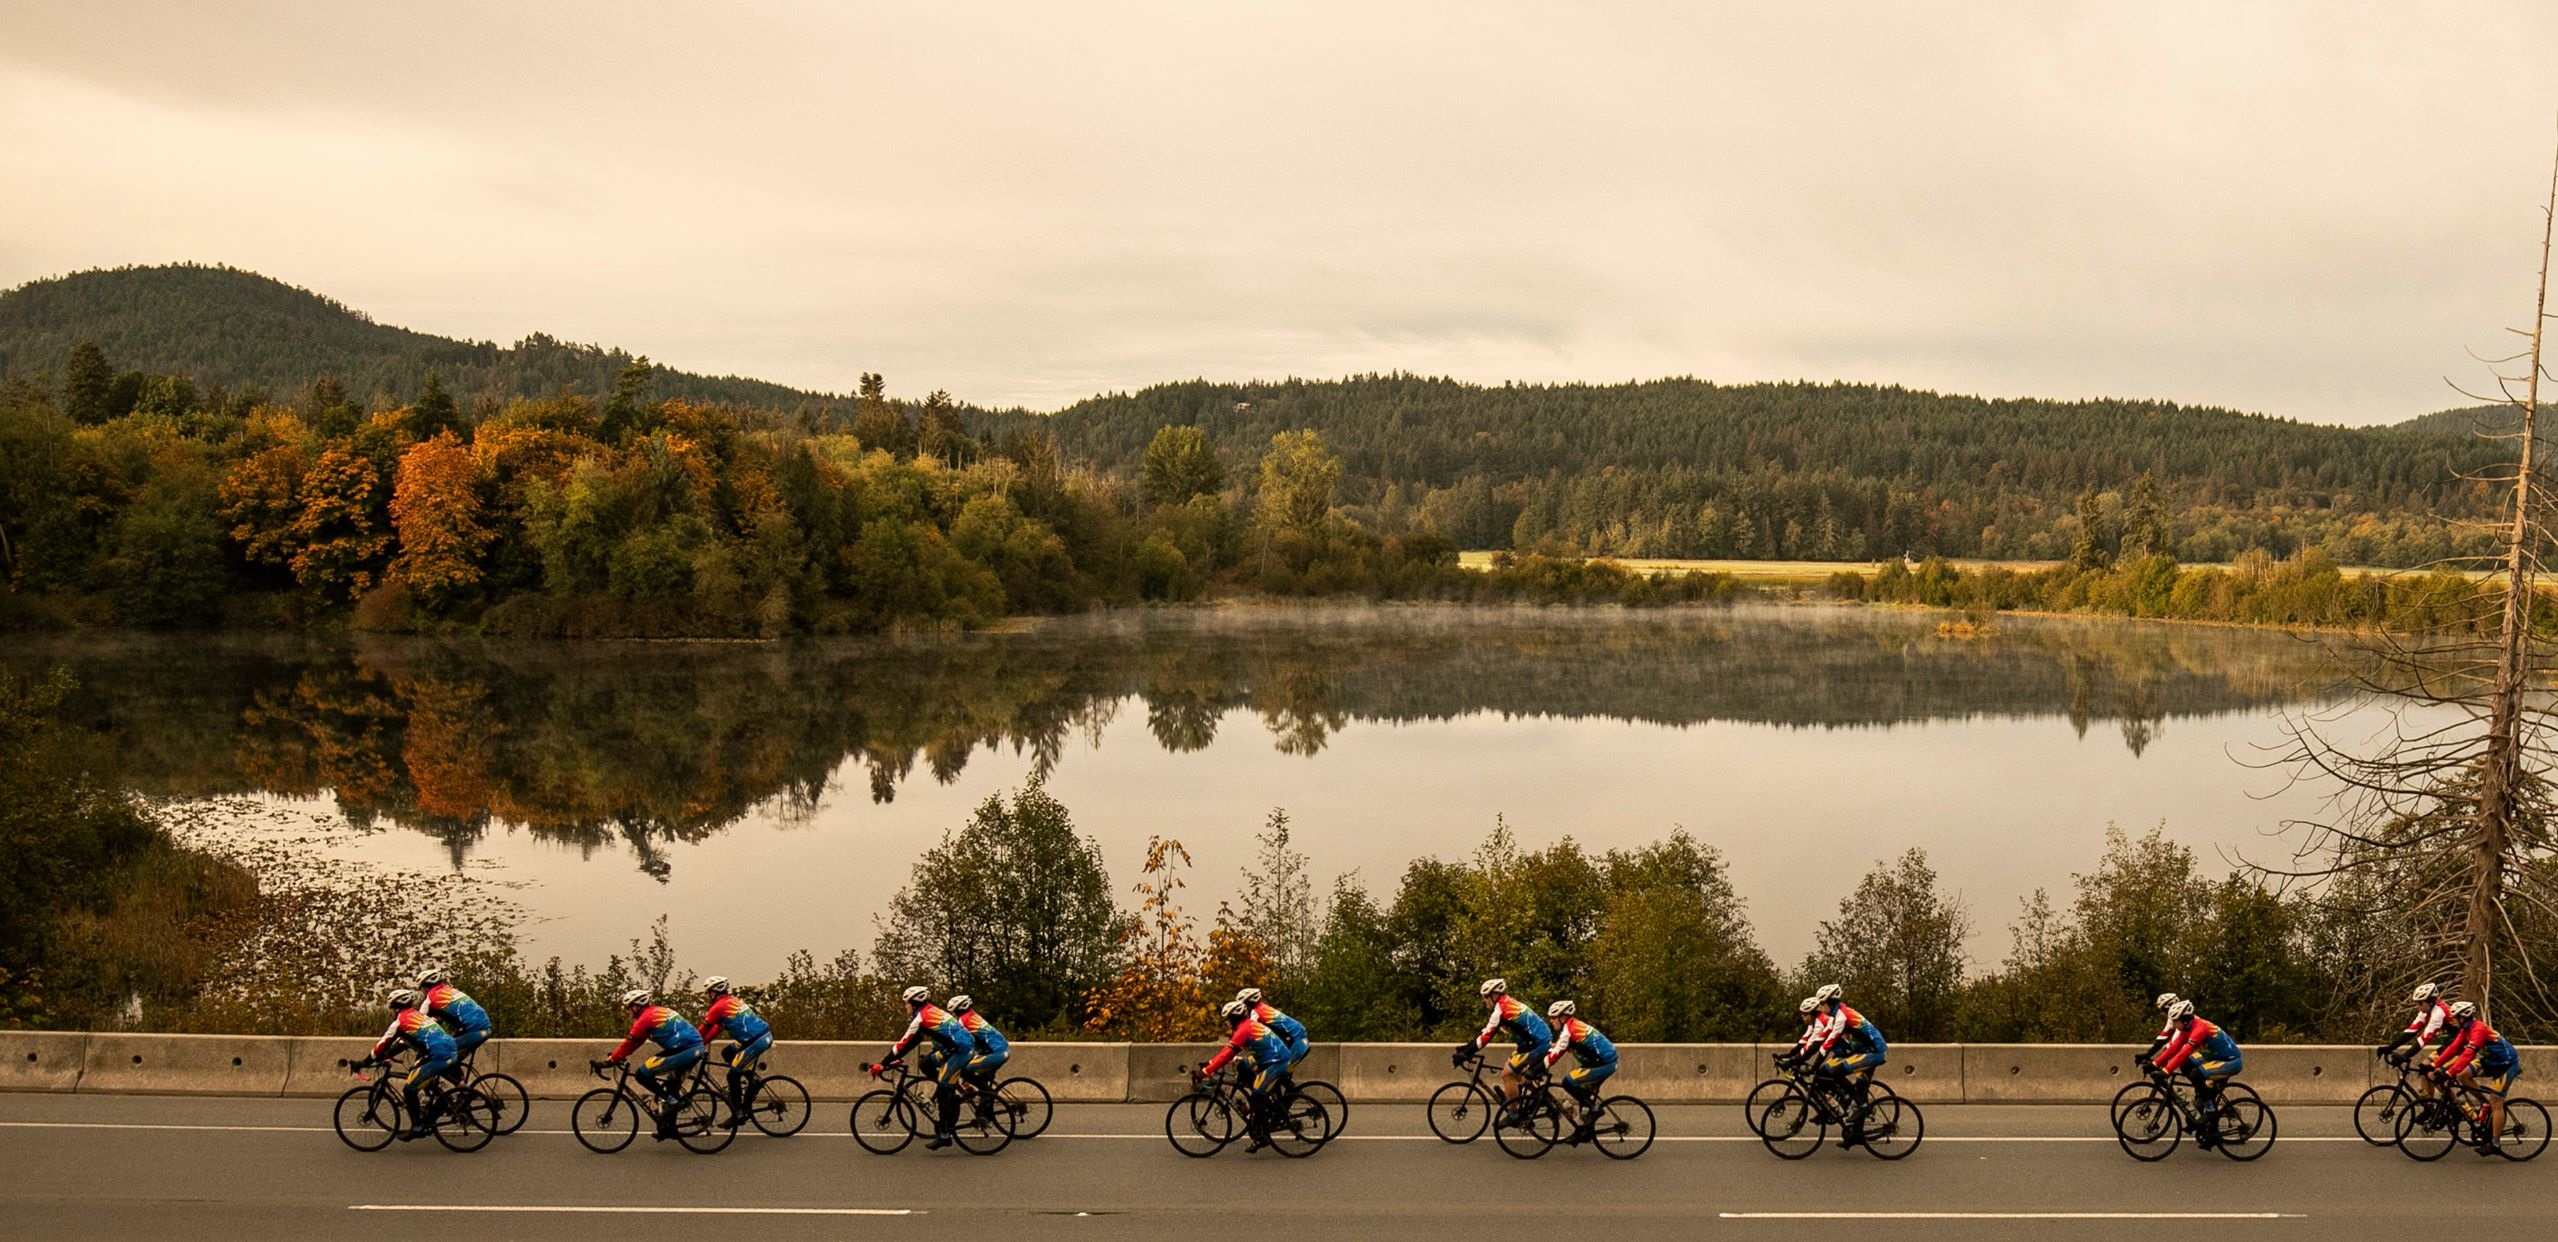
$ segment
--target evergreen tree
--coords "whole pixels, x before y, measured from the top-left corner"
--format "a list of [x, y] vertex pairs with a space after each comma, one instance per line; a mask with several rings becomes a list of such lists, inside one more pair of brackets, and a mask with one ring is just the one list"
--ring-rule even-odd
[[1157, 507], [1183, 505], [1195, 497], [1217, 494], [1225, 485], [1224, 467], [1211, 447], [1204, 432], [1193, 426], [1164, 426], [1155, 433], [1144, 454], [1140, 478], [1140, 495], [1147, 505]]
[[76, 422], [87, 425], [101, 424], [109, 420], [110, 389], [114, 382], [114, 374], [99, 347], [93, 341], [83, 340], [72, 349], [66, 364], [64, 390], [64, 411]]

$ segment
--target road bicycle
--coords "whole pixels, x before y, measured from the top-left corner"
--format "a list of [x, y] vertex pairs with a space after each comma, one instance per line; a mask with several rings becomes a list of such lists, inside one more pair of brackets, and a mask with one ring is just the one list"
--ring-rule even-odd
[[2491, 1151], [2517, 1163], [2532, 1160], [2548, 1147], [2551, 1124], [2547, 1110], [2536, 1100], [2518, 1097], [2505, 1100], [2504, 1124], [2495, 1136], [2499, 1144], [2490, 1148], [2485, 1117], [2489, 1094], [2473, 1086], [2437, 1077], [2435, 1094], [2414, 1096], [2395, 1118], [2394, 1142], [2411, 1159], [2428, 1162], [2441, 1159], [2456, 1145], [2466, 1145], [2484, 1155]]
[[[872, 1069], [872, 1078], [883, 1079], [887, 1070], [897, 1071], [892, 1085], [865, 1093], [852, 1106], [849, 1123], [853, 1137], [866, 1150], [879, 1155], [893, 1155], [937, 1128], [939, 1115], [939, 1082], [922, 1076], [902, 1060], [886, 1062]], [[1029, 1114], [1027, 1104], [1020, 1113], [1006, 1106], [1000, 1095], [963, 1079], [951, 1087], [961, 1095], [952, 1137], [962, 1150], [973, 1155], [992, 1155], [1009, 1145], [1015, 1136], [1014, 1125]], [[1038, 1119], [1043, 1129], [1047, 1120], [1043, 1111]]]
[[[2147, 1076], [2150, 1066], [2145, 1056], [2135, 1056], [2134, 1066], [2141, 1070], [2143, 1075], [2118, 1090], [2109, 1107], [2109, 1120], [2119, 1128], [2125, 1111], [2135, 1100], [2146, 1098], [2153, 1084]], [[2225, 1099], [2245, 1098], [2262, 1102], [2251, 1086], [2230, 1079], [2222, 1083], [2222, 1092]], [[2390, 1141], [2385, 1137], [2377, 1141], [2385, 1143]]]
[[[735, 1064], [736, 1050], [733, 1046], [728, 1058], [721, 1061], [719, 1068], [726, 1070], [729, 1079], [725, 1092], [731, 1111], [725, 1123], [731, 1128], [748, 1121], [768, 1137], [784, 1138], [797, 1134], [808, 1122], [811, 1110], [810, 1095], [796, 1079], [780, 1075], [764, 1076], [753, 1062]], [[710, 1058], [705, 1058], [702, 1067], [706, 1078]], [[741, 1112], [737, 1107], [741, 1100], [745, 1105]]]
[[2384, 1052], [2375, 1055], [2395, 1071], [2395, 1081], [2370, 1087], [2357, 1101], [2354, 1112], [2356, 1132], [2367, 1144], [2386, 1147], [2396, 1145], [2399, 1118], [2423, 1097], [2421, 1076], [2413, 1068], [2413, 1058], [2418, 1048], [2402, 1059]]
[[2194, 1088], [2139, 1058], [2135, 1062], [2149, 1077], [2115, 1120], [2114, 1127], [2120, 1146], [2137, 1160], [2147, 1162], [2165, 1159], [2187, 1133], [2195, 1134], [2197, 1146], [2213, 1149], [2229, 1159], [2245, 1162], [2261, 1158], [2273, 1145], [2278, 1130], [2275, 1112], [2250, 1090], [2241, 1092], [2236, 1082], [2223, 1082], [2207, 1134]]
[[1457, 1061], [1457, 1065], [1472, 1070], [1468, 1079], [1450, 1082], [1435, 1090], [1428, 1103], [1429, 1128], [1443, 1141], [1452, 1144], [1467, 1144], [1482, 1136], [1501, 1106], [1498, 1088], [1483, 1081], [1489, 1061], [1477, 1053]]
[[529, 1095], [520, 1081], [504, 1073], [479, 1073], [475, 1067], [476, 1055], [485, 1042], [462, 1052], [456, 1071], [466, 1085], [487, 1098], [497, 1118], [496, 1133], [502, 1136], [521, 1130], [529, 1115]]
[[[357, 1151], [376, 1152], [398, 1140], [411, 1129], [395, 1067], [389, 1062], [363, 1058], [349, 1064], [358, 1084], [340, 1095], [333, 1109], [333, 1126], [340, 1139]], [[419, 1096], [428, 1126], [440, 1145], [457, 1152], [477, 1152], [498, 1136], [498, 1118], [492, 1102], [468, 1085], [455, 1083], [443, 1074], [421, 1082]], [[368, 1079], [364, 1071], [379, 1065], [385, 1070], [381, 1076]]]
[[1239, 1138], [1252, 1137], [1289, 1158], [1304, 1158], [1323, 1148], [1338, 1132], [1327, 1104], [1290, 1081], [1283, 1084], [1265, 1104], [1257, 1104], [1242, 1080], [1239, 1066], [1212, 1076], [1197, 1078], [1192, 1090], [1172, 1103], [1166, 1114], [1166, 1136], [1178, 1152], [1194, 1158], [1212, 1157]]
[[1632, 1096], [1618, 1095], [1596, 1100], [1587, 1107], [1587, 1115], [1578, 1115], [1582, 1106], [1563, 1085], [1538, 1072], [1522, 1087], [1519, 1098], [1510, 1106], [1497, 1111], [1491, 1126], [1497, 1145], [1508, 1155], [1523, 1159], [1539, 1158], [1558, 1144], [1575, 1146], [1588, 1141], [1611, 1159], [1632, 1159], [1650, 1148], [1655, 1132], [1655, 1119], [1647, 1104]]
[[1846, 1078], [1806, 1072], [1803, 1077], [1787, 1079], [1753, 1121], [1753, 1129], [1771, 1152], [1785, 1159], [1804, 1159], [1819, 1149], [1831, 1127], [1839, 1128], [1841, 1148], [1861, 1147], [1878, 1159], [1899, 1160], [1914, 1152], [1924, 1137], [1924, 1117], [1919, 1107], [1869, 1080], [1867, 1102], [1861, 1114], [1848, 1094]]
[[[1816, 1078], [1814, 1061], [1807, 1057], [1799, 1057], [1789, 1053], [1777, 1053], [1772, 1058], [1780, 1074], [1756, 1084], [1743, 1103], [1746, 1125], [1756, 1132], [1768, 1106], [1784, 1096], [1789, 1088], [1807, 1091]], [[1868, 1097], [1897, 1096], [1889, 1084], [1876, 1077], [1867, 1084]]]
[[725, 1148], [735, 1138], [736, 1127], [728, 1123], [729, 1109], [725, 1093], [707, 1083], [707, 1058], [676, 1080], [670, 1095], [653, 1101], [654, 1092], [632, 1085], [633, 1067], [630, 1062], [591, 1061], [590, 1071], [609, 1085], [586, 1092], [573, 1105], [572, 1130], [580, 1143], [598, 1154], [616, 1154], [635, 1140], [642, 1116], [662, 1124], [671, 1133], [659, 1132], [657, 1138], [671, 1137], [696, 1154], [713, 1154]]

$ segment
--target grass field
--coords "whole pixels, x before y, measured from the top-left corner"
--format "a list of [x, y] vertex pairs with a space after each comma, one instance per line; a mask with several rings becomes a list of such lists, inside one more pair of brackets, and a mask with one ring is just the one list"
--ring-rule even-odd
[[[1886, 561], [1848, 562], [1650, 558], [1614, 558], [1627, 569], [1649, 574], [1700, 572], [1723, 573], [1744, 581], [1771, 583], [1820, 583], [1839, 571], [1874, 574]], [[1945, 563], [1959, 569], [1974, 570], [1997, 566], [2021, 572], [2049, 569], [2059, 565], [2058, 561], [1950, 559]], [[1490, 569], [1496, 551], [1467, 551], [1459, 554], [1462, 567], [1479, 570]], [[2371, 566], [2348, 566], [2341, 569], [2347, 575], [2385, 574], [2415, 572]], [[2182, 567], [2231, 569], [2229, 563], [2196, 563]], [[2492, 570], [2467, 571], [2472, 578], [2494, 574]]]

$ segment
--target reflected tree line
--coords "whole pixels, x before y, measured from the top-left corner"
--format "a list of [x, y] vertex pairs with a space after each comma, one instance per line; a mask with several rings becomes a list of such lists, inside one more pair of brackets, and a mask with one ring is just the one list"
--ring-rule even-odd
[[125, 780], [150, 797], [196, 797], [257, 792], [333, 799], [350, 818], [428, 832], [462, 858], [492, 826], [518, 825], [546, 838], [593, 847], [623, 840], [662, 875], [664, 843], [699, 840], [752, 818], [804, 821], [839, 780], [887, 803], [911, 779], [954, 780], [979, 753], [1027, 755], [1032, 776], [1046, 776], [1072, 748], [1138, 708], [1155, 742], [1173, 753], [1203, 750], [1243, 721], [1256, 722], [1281, 752], [1314, 756], [1350, 721], [1417, 722], [1477, 715], [1619, 719], [1673, 727], [1720, 721], [1850, 729], [1969, 717], [2064, 718], [2080, 733], [2111, 723], [2137, 754], [2174, 718], [2297, 703], [2327, 693], [2333, 674], [2313, 644], [2263, 632], [2071, 622], [2011, 622], [1990, 640], [1940, 638], [1934, 620], [1815, 610], [1604, 616], [1534, 612], [1322, 611], [1049, 623], [1025, 632], [918, 641], [814, 641], [779, 644], [622, 644], [122, 638], [21, 646], [0, 666], [70, 666], [79, 682], [72, 718], [116, 747]]

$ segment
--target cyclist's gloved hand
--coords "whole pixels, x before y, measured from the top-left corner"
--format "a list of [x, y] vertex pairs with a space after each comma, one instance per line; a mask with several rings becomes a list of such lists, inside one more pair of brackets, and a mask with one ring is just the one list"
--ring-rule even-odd
[[1462, 1066], [1476, 1054], [1476, 1046], [1471, 1043], [1458, 1045], [1452, 1054], [1452, 1064]]

